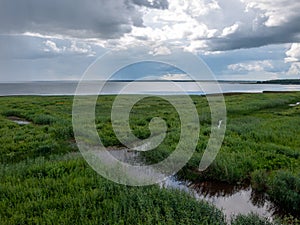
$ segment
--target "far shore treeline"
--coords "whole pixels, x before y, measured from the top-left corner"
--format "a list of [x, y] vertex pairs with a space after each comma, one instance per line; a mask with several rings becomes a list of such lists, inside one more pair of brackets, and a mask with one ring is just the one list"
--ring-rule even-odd
[[295, 85], [300, 85], [300, 79], [278, 79], [274, 80], [262, 81], [257, 81], [258, 84], [282, 84], [286, 85], [288, 84]]

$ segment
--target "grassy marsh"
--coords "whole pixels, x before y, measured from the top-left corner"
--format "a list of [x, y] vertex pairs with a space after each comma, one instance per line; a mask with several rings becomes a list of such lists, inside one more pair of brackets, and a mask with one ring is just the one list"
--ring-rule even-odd
[[[155, 223], [168, 224], [226, 224], [222, 213], [206, 203], [196, 201], [183, 193], [167, 190], [162, 190], [155, 186], [140, 188], [130, 188], [114, 184], [100, 177], [90, 169], [79, 155], [74, 139], [71, 121], [72, 117], [72, 97], [39, 97], [28, 96], [24, 97], [0, 97], [0, 161], [1, 175], [0, 192], [1, 196], [0, 217], [4, 224], [47, 224], [58, 221], [63, 224], [73, 222], [88, 224], [151, 224]], [[300, 93], [268, 93], [266, 94], [242, 94], [225, 96], [228, 115], [226, 134], [223, 145], [215, 161], [205, 172], [200, 173], [196, 170], [209, 139], [211, 122], [209, 108], [205, 97], [197, 96], [192, 97], [199, 114], [201, 126], [197, 148], [191, 160], [177, 175], [182, 178], [197, 181], [210, 180], [221, 181], [234, 184], [250, 182], [253, 188], [260, 192], [266, 193], [272, 201], [288, 214], [299, 215], [300, 195], [300, 106], [288, 106], [300, 101]], [[158, 148], [143, 154], [148, 163], [158, 162], [170, 154], [175, 148], [180, 136], [180, 122], [176, 110], [167, 102], [159, 98], [151, 97], [141, 101], [131, 110], [130, 121], [131, 129], [136, 136], [143, 139], [151, 135], [148, 126], [153, 116], [165, 119], [168, 128], [166, 138]], [[110, 112], [114, 96], [100, 96], [96, 106], [96, 124], [99, 135], [106, 146], [122, 146], [115, 136], [111, 125]], [[257, 221], [256, 216], [238, 216], [232, 224], [251, 224], [246, 221]], [[9, 120], [10, 115], [32, 122], [27, 125], [21, 125]], [[268, 224], [263, 222], [254, 224]]]

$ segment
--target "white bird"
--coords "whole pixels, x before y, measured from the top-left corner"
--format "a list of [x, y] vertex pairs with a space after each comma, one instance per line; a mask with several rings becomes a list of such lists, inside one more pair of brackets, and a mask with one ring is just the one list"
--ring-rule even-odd
[[220, 129], [223, 121], [221, 120], [219, 120], [218, 129]]

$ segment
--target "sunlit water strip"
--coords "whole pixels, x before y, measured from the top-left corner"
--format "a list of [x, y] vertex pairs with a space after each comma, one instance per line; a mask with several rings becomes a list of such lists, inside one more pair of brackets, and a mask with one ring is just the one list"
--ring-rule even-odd
[[[30, 95], [52, 96], [53, 95], [74, 95], [78, 84], [78, 82], [26, 82], [24, 83], [0, 83], [0, 96]], [[231, 82], [221, 82], [219, 84], [223, 93], [261, 93], [265, 91], [283, 92], [288, 91], [300, 91], [300, 85], [290, 85], [245, 83]], [[137, 82], [134, 89], [124, 94], [127, 94], [143, 93], [148, 94], [174, 95], [181, 94], [169, 88], [171, 87], [166, 82], [150, 82]], [[215, 82], [200, 82], [201, 85], [206, 87], [207, 92], [206, 93], [199, 91], [199, 86], [194, 82], [175, 82], [184, 90], [189, 94], [193, 95], [214, 94], [215, 87], [214, 89]], [[130, 82], [108, 82], [100, 93], [104, 94], [117, 94]], [[86, 90], [84, 94], [88, 95], [99, 94], [97, 93], [91, 93], [90, 90], [93, 90], [98, 83], [96, 82], [85, 82]], [[165, 91], [157, 93], [146, 92], [152, 85], [160, 86], [160, 89]]]

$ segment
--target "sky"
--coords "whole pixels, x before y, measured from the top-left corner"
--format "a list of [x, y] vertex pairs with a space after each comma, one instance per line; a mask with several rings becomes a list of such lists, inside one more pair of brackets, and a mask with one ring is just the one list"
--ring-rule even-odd
[[[300, 1], [294, 0], [122, 0], [87, 0], [83, 1], [67, 0], [62, 1], [58, 0], [0, 0], [0, 82], [62, 80], [76, 80], [80, 79], [88, 67], [106, 52], [111, 51], [143, 47], [148, 46], [151, 50], [151, 54], [168, 55], [171, 49], [179, 49], [194, 54], [205, 62], [219, 80], [243, 80], [296, 79], [300, 77]], [[140, 71], [151, 73], [161, 73], [162, 78], [183, 78], [182, 72], [173, 68], [159, 70], [163, 65], [146, 63], [126, 70], [125, 79], [137, 78]]]

